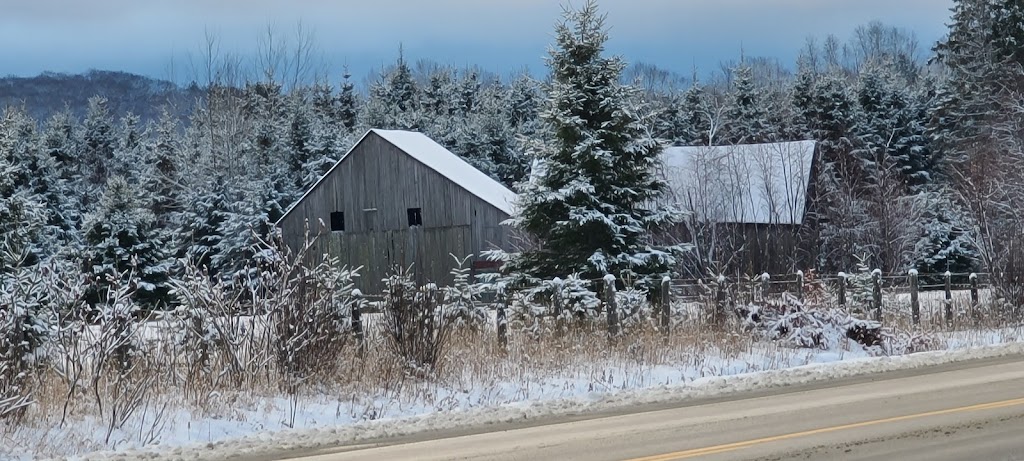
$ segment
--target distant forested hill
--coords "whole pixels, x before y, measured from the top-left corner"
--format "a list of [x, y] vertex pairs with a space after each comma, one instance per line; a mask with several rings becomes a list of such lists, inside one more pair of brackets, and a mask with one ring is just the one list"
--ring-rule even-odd
[[39, 120], [46, 120], [51, 114], [67, 107], [79, 118], [85, 115], [90, 97], [99, 95], [107, 98], [110, 112], [117, 117], [130, 112], [140, 117], [143, 122], [158, 118], [165, 104], [174, 107], [173, 112], [178, 115], [187, 115], [201, 94], [197, 89], [183, 88], [171, 82], [123, 72], [93, 70], [86, 73], [75, 75], [47, 72], [34, 77], [22, 77], [10, 76], [0, 78], [0, 109], [12, 106], [24, 106], [27, 113]]

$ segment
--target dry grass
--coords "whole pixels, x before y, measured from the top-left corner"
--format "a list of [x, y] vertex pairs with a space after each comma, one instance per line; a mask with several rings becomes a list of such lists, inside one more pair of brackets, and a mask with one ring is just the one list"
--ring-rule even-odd
[[[304, 276], [319, 283], [317, 290], [294, 290], [295, 280], [268, 279], [276, 289], [238, 298], [198, 274], [188, 292], [196, 297], [190, 306], [167, 318], [118, 324], [113, 318], [92, 326], [67, 318], [45, 349], [47, 358], [28, 371], [28, 387], [35, 402], [16, 420], [0, 420], [0, 454], [23, 453], [63, 457], [101, 449], [207, 441], [268, 430], [339, 425], [403, 415], [560, 398], [684, 383], [702, 378], [783, 368], [874, 353], [843, 339], [830, 351], [798, 349], [763, 340], [735, 320], [722, 325], [707, 322], [712, 306], [701, 300], [675, 303], [673, 333], [667, 337], [657, 330], [649, 305], [627, 323], [620, 336], [609, 337], [604, 316], [568, 321], [569, 328], [560, 334], [552, 317], [531, 315], [546, 310], [536, 306], [510, 312], [507, 345], [499, 341], [493, 318], [485, 325], [446, 326], [438, 337], [439, 323], [430, 329], [441, 353], [430, 367], [410, 366], [408, 351], [398, 346], [386, 314], [363, 315], [365, 343], [358, 344], [348, 324], [338, 322], [332, 306], [354, 306], [347, 284], [334, 285], [326, 270]], [[1019, 330], [1005, 330], [996, 315], [968, 316], [962, 300], [955, 301], [956, 322], [950, 330], [934, 312], [933, 301], [922, 302], [922, 326], [910, 325], [909, 302], [890, 296], [884, 304], [890, 344], [880, 350], [902, 352], [1018, 340]], [[273, 274], [294, 274], [292, 267], [282, 267]], [[240, 316], [246, 309], [264, 314]], [[323, 329], [323, 319], [334, 323]]]

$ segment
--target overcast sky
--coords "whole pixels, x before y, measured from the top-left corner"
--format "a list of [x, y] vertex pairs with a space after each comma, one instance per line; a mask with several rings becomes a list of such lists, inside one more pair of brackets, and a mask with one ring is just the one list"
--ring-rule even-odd
[[[503, 75], [526, 68], [537, 74], [544, 74], [543, 59], [561, 10], [559, 0], [284, 0], [0, 0], [0, 74], [28, 76], [47, 71], [78, 73], [89, 69], [120, 70], [182, 81], [189, 81], [188, 55], [198, 55], [206, 29], [221, 39], [223, 50], [252, 56], [261, 34], [272, 22], [282, 35], [292, 32], [299, 20], [314, 34], [332, 73], [339, 73], [345, 63], [359, 76], [394, 61], [401, 42], [408, 60], [426, 59], [461, 66], [473, 64]], [[621, 54], [630, 62], [648, 62], [686, 74], [695, 66], [703, 72], [715, 69], [720, 61], [737, 59], [741, 48], [750, 56], [775, 56], [790, 65], [808, 36], [823, 37], [833, 32], [845, 41], [856, 26], [877, 19], [915, 32], [926, 51], [944, 32], [953, 0], [599, 0], [612, 28], [608, 51]]]

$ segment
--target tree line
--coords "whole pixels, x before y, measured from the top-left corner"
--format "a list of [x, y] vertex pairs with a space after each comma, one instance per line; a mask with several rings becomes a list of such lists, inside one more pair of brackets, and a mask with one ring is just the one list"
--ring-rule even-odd
[[[243, 278], [249, 270], [257, 235], [268, 233], [273, 222], [369, 128], [417, 130], [431, 137], [495, 179], [522, 192], [532, 187], [554, 188], [573, 184], [574, 154], [565, 148], [586, 132], [572, 134], [574, 103], [588, 101], [598, 104], [583, 111], [598, 115], [607, 139], [620, 143], [612, 148], [645, 166], [660, 145], [722, 145], [811, 139], [819, 142], [821, 156], [813, 180], [819, 202], [815, 207], [817, 268], [836, 273], [864, 261], [889, 273], [915, 268], [924, 273], [985, 271], [1020, 274], [1023, 183], [1021, 174], [1022, 51], [1024, 8], [1011, 1], [961, 0], [955, 2], [948, 36], [925, 53], [911, 33], [876, 22], [858, 28], [850, 39], [808, 40], [792, 72], [774, 59], [741, 56], [711, 79], [682, 78], [648, 64], [626, 68], [623, 60], [600, 57], [607, 34], [600, 27], [576, 44], [569, 28], [563, 44], [593, 53], [590, 59], [552, 54], [551, 78], [539, 79], [527, 73], [502, 78], [476, 69], [407, 61], [403, 53], [361, 92], [347, 72], [337, 86], [323, 79], [304, 84], [298, 74], [308, 65], [296, 61], [285, 74], [268, 53], [262, 76], [241, 81], [231, 76], [237, 63], [208, 54], [206, 76], [187, 115], [168, 105], [147, 123], [131, 113], [115, 118], [107, 98], [93, 97], [83, 117], [66, 110], [38, 120], [27, 105], [6, 107], [0, 123], [0, 230], [5, 244], [0, 274], [55, 258], [77, 268], [98, 301], [111, 280], [133, 271], [140, 281], [137, 299], [155, 306], [169, 301], [169, 282], [179, 274], [181, 258], [196, 261], [217, 279]], [[603, 191], [625, 179], [640, 188], [585, 196], [574, 206], [606, 209], [634, 247], [646, 229], [677, 219], [667, 212], [635, 213], [630, 200], [653, 197], [662, 185], [634, 169], [618, 171], [619, 177], [600, 176], [609, 169], [595, 165], [585, 172], [589, 185]], [[551, 209], [520, 219], [535, 234], [567, 238], [579, 230], [555, 218], [564, 209]], [[529, 184], [531, 165], [541, 156], [563, 177], [545, 185]], [[644, 254], [642, 265], [661, 271], [678, 248]], [[635, 263], [617, 253], [588, 262], [593, 271]], [[547, 275], [569, 270], [538, 260], [528, 265]], [[615, 100], [615, 110], [598, 107], [603, 99]], [[595, 256], [579, 247], [577, 259]]]

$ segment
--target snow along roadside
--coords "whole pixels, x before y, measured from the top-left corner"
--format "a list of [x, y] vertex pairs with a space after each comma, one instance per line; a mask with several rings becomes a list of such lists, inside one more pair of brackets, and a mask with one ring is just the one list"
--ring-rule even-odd
[[431, 431], [456, 430], [572, 413], [614, 410], [635, 406], [711, 398], [743, 392], [792, 386], [892, 371], [913, 369], [964, 361], [1024, 354], [1024, 343], [1017, 342], [957, 350], [932, 351], [900, 356], [862, 358], [729, 376], [701, 378], [684, 384], [665, 385], [604, 394], [593, 399], [582, 396], [559, 400], [524, 402], [496, 407], [481, 407], [457, 411], [361, 422], [341, 427], [275, 431], [209, 443], [175, 447], [156, 446], [135, 450], [97, 452], [76, 457], [70, 459], [103, 461], [136, 459], [157, 460], [222, 460], [336, 446], [372, 439], [415, 434]]

